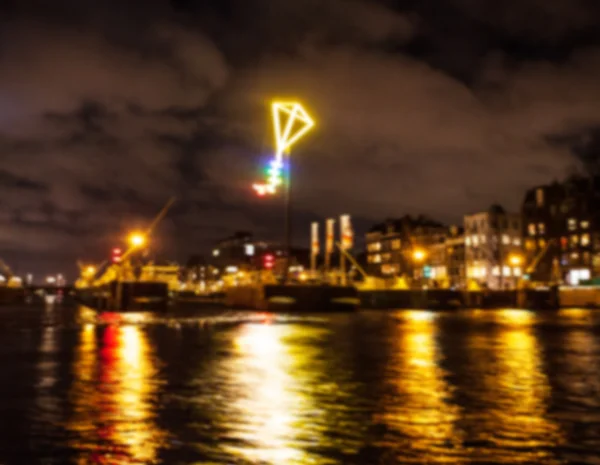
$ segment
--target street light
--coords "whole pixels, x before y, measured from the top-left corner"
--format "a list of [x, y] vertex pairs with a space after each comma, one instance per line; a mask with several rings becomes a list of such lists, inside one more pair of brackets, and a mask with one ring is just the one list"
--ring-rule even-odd
[[522, 256], [517, 254], [512, 254], [514, 255], [509, 256], [509, 263], [513, 266], [519, 266], [523, 262], [523, 258]]
[[413, 252], [412, 256], [414, 261], [417, 262], [423, 262], [426, 256], [426, 254], [424, 250], [422, 249], [415, 249]]
[[129, 235], [129, 242], [131, 246], [135, 248], [139, 248], [143, 246], [146, 242], [146, 237], [142, 233], [134, 232]]

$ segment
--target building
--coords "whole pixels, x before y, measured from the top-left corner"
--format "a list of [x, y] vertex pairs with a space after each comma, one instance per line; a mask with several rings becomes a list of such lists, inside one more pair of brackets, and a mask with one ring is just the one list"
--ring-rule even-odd
[[468, 281], [473, 281], [482, 286], [492, 289], [508, 289], [516, 287], [523, 274], [522, 234], [521, 215], [514, 213], [508, 213], [500, 205], [493, 205], [488, 211], [465, 216], [464, 220], [466, 277]]
[[588, 178], [574, 177], [562, 183], [556, 182], [531, 189], [526, 193], [522, 207], [524, 244], [527, 259], [531, 269], [531, 280], [546, 282], [565, 282], [575, 286], [581, 281], [600, 276], [600, 178]]
[[366, 235], [367, 263], [367, 271], [370, 275], [384, 277], [402, 276], [412, 279], [420, 280], [427, 277], [430, 265], [426, 261], [431, 246], [444, 243], [448, 233], [448, 228], [443, 224], [424, 216], [413, 217], [407, 215], [398, 219], [389, 219], [372, 227]]
[[[282, 273], [286, 263], [285, 257], [286, 253], [284, 247], [278, 243], [256, 240], [251, 232], [239, 231], [228, 237], [217, 242], [211, 253], [210, 265], [220, 274], [235, 273], [242, 270], [252, 270], [265, 268], [265, 260], [272, 262], [272, 267]], [[305, 248], [292, 248], [289, 266], [295, 269], [304, 269], [310, 266], [310, 251]]]

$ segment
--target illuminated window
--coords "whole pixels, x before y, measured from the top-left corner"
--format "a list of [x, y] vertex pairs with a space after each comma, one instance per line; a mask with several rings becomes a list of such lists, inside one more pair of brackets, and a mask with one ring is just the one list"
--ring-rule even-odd
[[586, 233], [581, 235], [581, 245], [584, 246], [588, 246], [590, 243], [590, 235]]
[[473, 237], [472, 235], [472, 240], [473, 246], [477, 247], [479, 243], [479, 239], [478, 236], [474, 235]]
[[570, 238], [571, 247], [574, 247], [578, 245], [579, 241], [579, 236], [577, 235], [572, 235]]
[[538, 207], [542, 207], [544, 203], [544, 192], [543, 188], [538, 188], [536, 191], [536, 203]]
[[535, 242], [536, 241], [529, 239], [525, 241], [525, 249], [527, 250], [531, 250], [535, 249]]
[[250, 256], [254, 256], [255, 252], [255, 246], [252, 244], [246, 244], [245, 247], [245, 255]]
[[519, 277], [517, 276], [521, 276], [521, 268], [519, 267], [514, 267], [513, 270], [513, 275]]
[[386, 254], [382, 254], [381, 259], [382, 257], [382, 261], [386, 262], [390, 261], [391, 257], [391, 254], [389, 253], [384, 253]]
[[584, 229], [588, 229], [590, 224], [589, 221], [583, 220], [585, 221], [581, 221], [581, 228]]
[[573, 252], [572, 254], [571, 252], [571, 259], [575, 261], [579, 259], [579, 254], [577, 252]]
[[536, 232], [536, 228], [534, 223], [530, 223], [528, 226], [528, 231], [530, 236], [535, 236]]
[[372, 251], [380, 251], [381, 249], [381, 243], [379, 242], [372, 244]]
[[568, 238], [564, 236], [560, 238], [560, 241], [562, 250], [566, 250], [568, 246]]
[[521, 246], [521, 239], [517, 237], [516, 236], [513, 240], [513, 245], [517, 246]]
[[373, 256], [373, 262], [376, 263], [380, 263], [381, 261], [381, 255], [377, 254], [378, 255]]
[[575, 218], [572, 218], [568, 219], [568, 229], [571, 231], [573, 231], [577, 229], [577, 221]]
[[506, 245], [509, 245], [510, 243], [510, 237], [508, 235], [504, 234], [503, 236], [502, 234], [502, 243]]
[[543, 239], [540, 239], [538, 243], [539, 243], [539, 248], [541, 248], [545, 247], [546, 243], [547, 242]]
[[492, 271], [493, 276], [498, 276], [500, 275], [500, 271], [498, 266], [495, 266]]
[[540, 235], [544, 235], [545, 233], [545, 224], [543, 223], [539, 223], [538, 226], [538, 230]]
[[487, 269], [485, 267], [481, 267], [480, 273], [481, 277], [485, 277], [487, 274]]
[[471, 238], [467, 236], [465, 239], [465, 243], [467, 247], [471, 245]]
[[396, 239], [392, 241], [391, 246], [393, 250], [397, 250], [400, 249], [401, 245], [401, 241], [400, 239]]
[[508, 266], [503, 266], [503, 276], [507, 277], [510, 276], [510, 267]]
[[486, 237], [485, 235], [481, 235], [481, 243], [484, 244], [486, 243]]

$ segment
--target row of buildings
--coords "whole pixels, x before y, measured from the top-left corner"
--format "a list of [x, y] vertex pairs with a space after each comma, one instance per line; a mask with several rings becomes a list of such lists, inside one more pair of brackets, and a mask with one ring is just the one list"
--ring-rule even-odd
[[467, 288], [471, 286], [487, 287], [493, 289], [513, 288], [524, 280], [543, 283], [565, 283], [575, 285], [600, 275], [600, 178], [572, 178], [567, 181], [533, 188], [526, 193], [520, 212], [509, 212], [495, 204], [485, 211], [465, 216], [461, 226], [447, 226], [430, 218], [405, 216], [376, 225], [366, 234], [366, 264], [369, 274], [381, 277], [404, 277], [414, 282], [443, 287]]

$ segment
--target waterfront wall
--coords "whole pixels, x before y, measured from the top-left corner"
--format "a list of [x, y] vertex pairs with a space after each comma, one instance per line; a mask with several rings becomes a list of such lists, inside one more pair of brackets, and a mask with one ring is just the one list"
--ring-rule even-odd
[[544, 309], [558, 308], [559, 304], [558, 295], [556, 289], [538, 290], [490, 291], [459, 291], [434, 289], [432, 290], [385, 290], [363, 291], [359, 292], [361, 303], [361, 308], [372, 309], [401, 309], [405, 308], [422, 309], [449, 309], [472, 308], [504, 308], [508, 307], [519, 308]]

